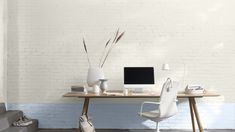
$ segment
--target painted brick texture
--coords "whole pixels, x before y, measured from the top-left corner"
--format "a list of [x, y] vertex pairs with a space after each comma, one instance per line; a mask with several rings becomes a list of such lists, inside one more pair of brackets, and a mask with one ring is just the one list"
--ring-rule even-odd
[[[119, 103], [105, 103], [107, 104], [99, 103], [91, 103], [89, 111], [89, 115], [92, 119], [96, 128], [131, 129], [152, 129], [156, 128], [156, 124], [153, 122], [144, 118], [140, 118], [137, 113], [139, 112], [141, 103], [125, 103], [127, 104]], [[82, 108], [82, 104], [78, 103], [70, 104], [50, 104], [44, 103], [42, 104], [9, 104], [9, 109], [19, 109], [23, 110], [26, 114], [28, 116], [39, 119], [39, 128], [78, 128], [78, 120], [81, 113]], [[198, 108], [199, 109], [201, 118], [204, 128], [209, 129], [235, 129], [235, 118], [230, 116], [235, 114], [235, 104], [206, 103], [202, 103]], [[181, 101], [178, 105], [179, 109], [178, 114], [160, 123], [160, 129], [192, 129], [191, 121], [190, 117], [190, 113], [187, 101]], [[222, 123], [221, 120], [225, 120]]]
[[[172, 1], [152, 0], [148, 1], [140, 0], [123, 0], [117, 1], [113, 0], [91, 1], [73, 0], [69, 1], [63, 0], [42, 0], [38, 1], [26, 0], [8, 0], [9, 17], [8, 28], [8, 76], [7, 80], [8, 90], [8, 102], [22, 102], [63, 102], [61, 95], [69, 90], [70, 85], [76, 83], [85, 83], [88, 66], [82, 43], [82, 36], [86, 39], [92, 63], [94, 66], [98, 65], [98, 61], [103, 49], [105, 41], [114, 34], [114, 31], [118, 28], [126, 31], [124, 38], [113, 50], [104, 67], [106, 76], [109, 80], [109, 85], [111, 89], [121, 89], [123, 81], [122, 71], [124, 66], [156, 66], [157, 83], [159, 90], [163, 80], [169, 76], [173, 77], [182, 82], [185, 77], [185, 84], [192, 84], [190, 83], [202, 84], [205, 88], [216, 90], [223, 95], [226, 102], [235, 102], [233, 79], [235, 78], [235, 72], [234, 68], [235, 64], [235, 48], [234, 44], [235, 40], [235, 16], [233, 15], [235, 2], [232, 0], [225, 1], [221, 0], [212, 1], [208, 0], [184, 0]], [[160, 69], [162, 63], [169, 63], [172, 70], [167, 73], [161, 72]], [[184, 68], [186, 70], [184, 78]], [[40, 97], [44, 94], [44, 98]]]
[[3, 20], [4, 16], [4, 9], [3, 11], [4, 4], [3, 0], [0, 0], [0, 102], [4, 100], [4, 96], [3, 95], [4, 91], [3, 86], [4, 88], [3, 83], [4, 82], [3, 79], [4, 72], [3, 70], [3, 66], [4, 66], [3, 62], [4, 58], [3, 60], [4, 52], [3, 53], [4, 45], [4, 18]]
[[[213, 103], [218, 102], [234, 110], [235, 97], [234, 94], [235, 90], [233, 82], [235, 75], [235, 36], [235, 16], [233, 12], [235, 11], [235, 1], [233, 0], [163, 0], [93, 0], [37, 0], [7, 0], [8, 4], [8, 41], [7, 82], [7, 90], [8, 102], [16, 105], [11, 108], [17, 108], [18, 104], [39, 104], [50, 105], [55, 103], [59, 105], [70, 102], [82, 102], [77, 99], [66, 99], [61, 97], [64, 93], [70, 91], [70, 85], [78, 83], [85, 83], [88, 65], [82, 43], [82, 38], [85, 37], [93, 66], [97, 66], [105, 43], [109, 37], [114, 35], [114, 31], [118, 28], [126, 33], [124, 37], [113, 50], [108, 59], [104, 67], [105, 76], [109, 79], [109, 89], [122, 89], [123, 85], [123, 66], [156, 66], [156, 80], [157, 88], [154, 90], [160, 90], [162, 83], [167, 77], [171, 77], [181, 82], [183, 91], [186, 84], [201, 84], [207, 89], [218, 91], [223, 96], [213, 99], [206, 99], [206, 102]], [[40, 127], [55, 127], [60, 126], [64, 128], [76, 125], [69, 123], [55, 122], [55, 124], [49, 125], [44, 124]], [[223, 125], [219, 128], [231, 128], [231, 120], [235, 119], [235, 115], [230, 111], [230, 115], [224, 113], [220, 117], [227, 117], [229, 126]], [[34, 116], [41, 119], [48, 117], [47, 112], [36, 111], [38, 106], [33, 106]], [[171, 68], [170, 72], [164, 72], [160, 70], [163, 63], [169, 63]], [[57, 109], [59, 113], [63, 114], [65, 110], [69, 110], [74, 106], [63, 107], [63, 110]], [[109, 100], [104, 103], [109, 103], [115, 101], [121, 103], [127, 100]], [[188, 128], [188, 125], [184, 123], [178, 124], [182, 128]], [[208, 124], [209, 128], [216, 128], [217, 124]], [[77, 113], [72, 111], [71, 115], [65, 116], [67, 118]], [[212, 119], [218, 118], [213, 115], [207, 118]], [[220, 107], [211, 107], [220, 110], [225, 110]], [[129, 100], [130, 103], [141, 101]], [[122, 118], [117, 118], [118, 122], [122, 121]], [[127, 126], [112, 126], [125, 128]], [[58, 116], [58, 121], [63, 117]], [[168, 128], [174, 128], [173, 124]], [[104, 100], [99, 100], [95, 102], [101, 102]], [[135, 119], [135, 117], [130, 117], [130, 119]], [[24, 109], [30, 108], [30, 105]], [[108, 108], [112, 111], [114, 108]], [[217, 122], [221, 119], [216, 119]]]

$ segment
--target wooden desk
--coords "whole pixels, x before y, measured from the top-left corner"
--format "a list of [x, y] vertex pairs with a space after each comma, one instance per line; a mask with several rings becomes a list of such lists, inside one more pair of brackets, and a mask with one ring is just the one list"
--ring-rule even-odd
[[[136, 93], [125, 95], [122, 94], [122, 91], [109, 91], [112, 93], [108, 94], [97, 94], [91, 93], [85, 94], [81, 93], [71, 92], [64, 94], [63, 97], [73, 97], [84, 98], [84, 100], [82, 114], [87, 115], [88, 113], [89, 106], [89, 102], [91, 98], [159, 98], [160, 96], [160, 92], [158, 93], [139, 93], [141, 94]], [[220, 96], [218, 94], [211, 92], [208, 91], [203, 94], [186, 94], [183, 92], [179, 92], [177, 96], [177, 98], [186, 98], [189, 100], [189, 104], [191, 117], [193, 132], [196, 132], [195, 123], [195, 119], [193, 118], [197, 118], [196, 119], [200, 132], [204, 132], [204, 130], [202, 124], [200, 120], [199, 113], [196, 104], [195, 98], [212, 97]], [[115, 93], [117, 94], [112, 94]]]

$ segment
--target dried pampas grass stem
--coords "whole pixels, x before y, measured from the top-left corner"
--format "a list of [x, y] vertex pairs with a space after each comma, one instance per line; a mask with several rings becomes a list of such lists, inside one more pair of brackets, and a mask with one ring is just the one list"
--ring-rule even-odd
[[117, 44], [117, 42], [121, 39], [125, 32], [122, 32], [119, 36], [119, 28], [116, 33], [115, 37], [112, 44], [109, 49], [103, 61], [103, 62], [100, 67], [102, 68], [106, 61], [109, 55], [115, 44]]
[[[100, 67], [102, 68], [106, 61], [109, 55], [115, 44], [117, 44], [123, 36], [125, 32], [122, 32], [121, 35], [118, 28], [115, 34], [114, 38], [112, 41], [112, 36], [105, 44], [104, 49], [102, 55], [100, 59], [99, 66]], [[85, 52], [86, 52], [87, 58], [89, 65], [90, 67], [91, 65], [88, 52], [85, 40], [83, 37], [83, 44]]]
[[90, 67], [91, 65], [89, 57], [87, 48], [86, 43], [84, 37], [83, 40], [83, 44], [87, 57], [89, 65]]

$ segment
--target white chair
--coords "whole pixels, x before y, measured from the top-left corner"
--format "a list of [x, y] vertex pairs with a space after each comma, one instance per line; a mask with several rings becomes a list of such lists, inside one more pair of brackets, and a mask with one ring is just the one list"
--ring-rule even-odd
[[[169, 77], [166, 82], [163, 85], [160, 97], [160, 101], [158, 102], [151, 102], [147, 101], [142, 103], [139, 115], [143, 117], [147, 118], [155, 122], [156, 122], [156, 132], [160, 132], [159, 129], [159, 122], [172, 116], [176, 114], [178, 111], [176, 101], [177, 103], [177, 93], [179, 85], [179, 83], [171, 80]], [[152, 104], [157, 105], [159, 106], [157, 110], [155, 110], [147, 112], [143, 112], [143, 108], [144, 104]]]

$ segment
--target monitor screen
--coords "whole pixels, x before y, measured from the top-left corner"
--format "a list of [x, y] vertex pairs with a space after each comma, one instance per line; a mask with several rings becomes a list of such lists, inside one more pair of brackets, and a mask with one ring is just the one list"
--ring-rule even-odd
[[154, 68], [152, 67], [124, 67], [124, 84], [154, 84]]

